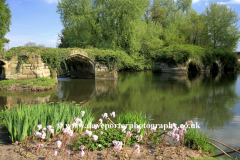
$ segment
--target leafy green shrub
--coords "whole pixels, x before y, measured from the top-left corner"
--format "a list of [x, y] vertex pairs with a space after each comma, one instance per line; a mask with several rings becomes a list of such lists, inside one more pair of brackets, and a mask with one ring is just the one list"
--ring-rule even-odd
[[155, 51], [155, 54], [153, 54], [153, 58], [155, 61], [162, 62], [166, 63], [171, 66], [175, 65], [180, 64], [186, 63], [190, 58], [194, 59], [196, 61], [200, 62], [201, 60], [201, 58], [204, 53], [204, 49], [198, 46], [192, 45], [174, 45], [176, 46], [171, 46], [165, 47], [161, 50], [159, 50]]
[[[10, 136], [13, 142], [17, 141], [21, 142], [22, 141], [28, 136], [32, 135], [34, 130], [37, 130], [37, 125], [42, 124], [42, 128], [47, 127], [47, 125], [52, 125], [52, 128], [54, 128], [54, 132], [53, 136], [58, 131], [57, 129], [57, 125], [60, 121], [63, 124], [68, 124], [73, 121], [74, 117], [79, 117], [82, 119], [83, 123], [83, 127], [85, 127], [94, 120], [94, 117], [92, 116], [91, 109], [87, 108], [78, 107], [77, 104], [70, 103], [70, 104], [63, 103], [59, 103], [55, 104], [49, 103], [51, 104], [41, 104], [29, 106], [21, 105], [19, 107], [13, 108], [9, 111], [10, 110], [5, 109], [4, 116], [4, 121], [10, 134]], [[81, 111], [85, 111], [85, 115], [82, 117], [80, 114]]]

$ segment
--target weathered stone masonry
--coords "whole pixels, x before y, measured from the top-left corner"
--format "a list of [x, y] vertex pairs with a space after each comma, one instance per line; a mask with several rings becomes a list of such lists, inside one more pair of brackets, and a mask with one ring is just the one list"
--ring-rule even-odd
[[42, 62], [41, 57], [40, 55], [30, 54], [28, 56], [28, 60], [26, 63], [22, 62], [23, 63], [19, 65], [19, 63], [18, 56], [16, 55], [9, 61], [3, 60], [5, 59], [0, 59], [2, 65], [1, 68], [1, 79], [19, 79], [32, 78], [45, 77], [50, 78], [50, 71], [47, 65], [44, 65], [46, 64]]

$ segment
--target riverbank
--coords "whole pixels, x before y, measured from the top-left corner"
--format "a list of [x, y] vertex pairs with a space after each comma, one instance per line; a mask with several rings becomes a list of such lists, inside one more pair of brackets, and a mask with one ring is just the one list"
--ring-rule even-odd
[[[174, 124], [172, 128], [167, 129], [167, 132], [152, 126], [147, 129], [145, 128], [132, 129], [129, 131], [121, 125], [121, 129], [115, 128], [90, 128], [89, 131], [83, 128], [89, 127], [89, 124], [114, 124], [132, 124], [136, 121], [137, 124], [149, 124], [149, 118], [138, 112], [129, 112], [125, 114], [121, 114], [115, 117], [115, 112], [110, 113], [109, 118], [107, 113], [102, 114], [101, 119], [96, 123], [97, 115], [93, 115], [91, 109], [79, 105], [75, 103], [58, 103], [41, 104], [29, 106], [22, 106], [1, 112], [0, 117], [1, 122], [0, 137], [0, 148], [3, 152], [0, 159], [25, 159], [27, 152], [27, 158], [34, 159], [42, 159], [47, 155], [47, 159], [72, 159], [81, 157], [79, 151], [85, 153], [81, 159], [105, 159], [122, 159], [122, 155], [127, 159], [178, 159], [203, 158], [210, 158], [209, 153], [212, 153], [210, 146], [202, 145], [206, 140], [200, 142], [201, 137], [206, 135], [197, 134], [188, 129], [184, 132], [184, 130], [178, 131], [176, 129]], [[186, 146], [191, 147], [192, 145], [199, 146], [195, 150], [187, 148]], [[198, 141], [193, 140], [194, 135], [198, 137]], [[187, 121], [186, 125], [190, 125], [191, 121]], [[195, 144], [187, 145], [188, 141]], [[52, 154], [57, 151], [56, 157]], [[64, 124], [69, 124], [66, 129]], [[180, 135], [181, 131], [183, 131], [184, 135]], [[186, 143], [182, 144], [183, 138]], [[19, 142], [14, 145], [12, 142]], [[87, 152], [90, 157], [87, 158]], [[3, 119], [5, 123], [3, 125]], [[117, 146], [115, 142], [119, 144]]]
[[52, 89], [52, 87], [56, 85], [57, 83], [57, 79], [53, 78], [33, 78], [31, 79], [19, 79], [1, 80], [0, 83], [0, 90], [6, 90], [10, 91], [15, 90], [19, 91], [24, 90], [40, 91]]

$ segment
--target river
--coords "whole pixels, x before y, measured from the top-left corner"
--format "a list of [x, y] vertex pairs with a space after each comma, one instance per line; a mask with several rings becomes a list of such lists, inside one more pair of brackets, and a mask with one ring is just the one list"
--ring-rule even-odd
[[[10, 92], [0, 91], [0, 107], [2, 110], [5, 105], [9, 108], [21, 103], [34, 104], [42, 102], [59, 101], [64, 98], [65, 101], [74, 101], [77, 103], [82, 103], [84, 106], [92, 108], [96, 118], [100, 118], [102, 113], [115, 111], [117, 115], [122, 112], [136, 111], [145, 114], [151, 119], [151, 123], [158, 124], [173, 123], [182, 124], [189, 120], [192, 120], [200, 124], [200, 129], [210, 136], [234, 148], [240, 148], [240, 73], [211, 74], [187, 75], [180, 76], [168, 74], [154, 74], [149, 71], [144, 71], [140, 72], [119, 72], [119, 76], [117, 80], [101, 80], [81, 79], [59, 78], [58, 85], [53, 90], [44, 92]], [[226, 147], [220, 147], [227, 151]]]

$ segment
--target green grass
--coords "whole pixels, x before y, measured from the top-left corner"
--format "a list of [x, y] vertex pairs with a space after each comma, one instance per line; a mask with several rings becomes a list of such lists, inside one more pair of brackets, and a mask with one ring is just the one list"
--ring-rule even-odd
[[185, 133], [185, 145], [191, 149], [202, 150], [204, 154], [205, 153], [216, 154], [217, 152], [215, 148], [216, 147], [214, 147], [207, 142], [209, 142], [213, 143], [213, 142], [203, 137], [208, 137], [208, 135], [205, 135], [204, 132], [201, 131], [196, 129], [189, 128], [188, 130], [187, 128], [187, 133]]
[[5, 89], [9, 88], [13, 86], [17, 86], [21, 88], [31, 88], [35, 86], [38, 87], [44, 87], [49, 88], [55, 84], [56, 83], [56, 79], [52, 78], [35, 78], [31, 79], [16, 79], [4, 80], [0, 81], [0, 87], [1, 89]]
[[[133, 124], [134, 126], [134, 123], [138, 125], [141, 124], [145, 124], [147, 125], [150, 119], [150, 117], [147, 117], [145, 113], [145, 115], [141, 112], [125, 112], [127, 113], [122, 113], [118, 116], [117, 121], [117, 123], [124, 124]], [[141, 135], [143, 132], [144, 128], [141, 129]], [[129, 130], [129, 126], [127, 126], [128, 128]]]
[[[78, 106], [80, 104], [76, 104], [70, 103], [71, 104], [63, 103], [52, 103], [48, 104], [41, 104], [28, 106], [22, 105], [19, 106], [10, 110], [5, 109], [4, 114], [4, 122], [10, 134], [10, 136], [13, 142], [15, 141], [19, 141], [19, 142], [23, 141], [26, 137], [32, 135], [34, 130], [38, 130], [36, 125], [42, 124], [42, 128], [47, 127], [47, 125], [51, 125], [54, 129], [54, 135], [60, 129], [57, 129], [57, 124], [60, 122], [64, 124], [67, 124], [71, 122], [77, 116], [82, 119], [84, 127], [93, 122], [94, 118], [92, 115], [91, 109], [87, 108], [83, 108]], [[81, 111], [85, 111], [85, 115], [82, 117], [80, 113]], [[83, 130], [83, 128], [78, 128], [78, 131]]]

